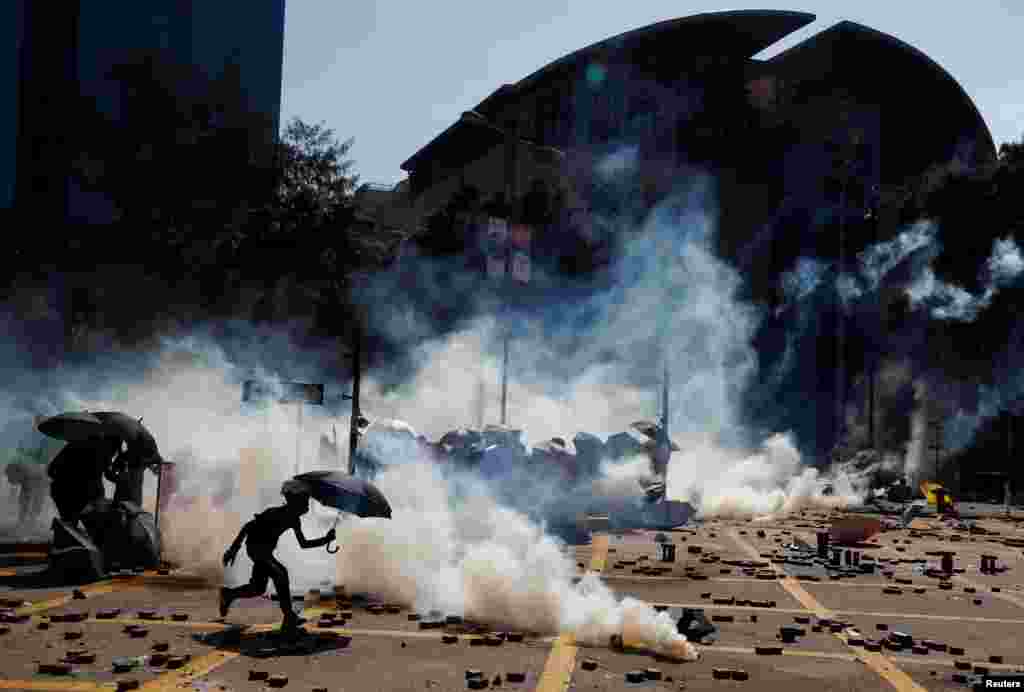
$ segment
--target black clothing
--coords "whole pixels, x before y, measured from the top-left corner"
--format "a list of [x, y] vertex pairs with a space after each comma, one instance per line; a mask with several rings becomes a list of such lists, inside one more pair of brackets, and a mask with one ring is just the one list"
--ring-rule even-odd
[[85, 507], [91, 502], [105, 497], [105, 489], [103, 485], [103, 476], [109, 465], [115, 451], [112, 443], [105, 441], [70, 442], [53, 458], [48, 467], [48, 474], [52, 480], [51, 494], [62, 520], [74, 523]]
[[264, 553], [271, 553], [275, 550], [280, 537], [289, 530], [297, 530], [300, 526], [300, 515], [286, 505], [268, 509], [256, 515], [250, 523], [246, 536], [247, 550], [252, 557], [253, 552]]
[[279, 605], [286, 618], [294, 616], [291, 606], [291, 596], [289, 578], [287, 570], [276, 558], [269, 554], [260, 552], [255, 553], [250, 547], [248, 551], [250, 557], [253, 561], [253, 570], [249, 583], [233, 588], [226, 589], [229, 600], [262, 596], [267, 590], [268, 582], [273, 582], [278, 598]]

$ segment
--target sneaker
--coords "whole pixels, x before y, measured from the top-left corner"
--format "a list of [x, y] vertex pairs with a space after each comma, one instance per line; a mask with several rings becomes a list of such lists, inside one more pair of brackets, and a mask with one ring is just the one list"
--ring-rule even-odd
[[229, 596], [229, 589], [223, 586], [220, 591], [219, 609], [220, 615], [222, 618], [227, 616], [231, 604], [231, 600]]

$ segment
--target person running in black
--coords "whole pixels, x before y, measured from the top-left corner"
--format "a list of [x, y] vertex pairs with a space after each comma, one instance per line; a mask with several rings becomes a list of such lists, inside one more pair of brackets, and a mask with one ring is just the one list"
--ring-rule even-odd
[[225, 618], [234, 599], [258, 597], [266, 592], [268, 581], [272, 581], [276, 590], [280, 607], [284, 615], [283, 629], [296, 629], [302, 622], [292, 609], [288, 571], [273, 555], [280, 537], [289, 530], [294, 530], [300, 546], [304, 549], [325, 546], [335, 539], [336, 533], [332, 528], [321, 539], [307, 540], [301, 530], [300, 517], [309, 511], [309, 494], [301, 483], [288, 481], [282, 489], [286, 504], [265, 510], [244, 525], [233, 543], [226, 552], [223, 559], [225, 566], [232, 565], [242, 544], [246, 542], [247, 552], [253, 563], [253, 571], [249, 582], [239, 587], [220, 589], [220, 615]]

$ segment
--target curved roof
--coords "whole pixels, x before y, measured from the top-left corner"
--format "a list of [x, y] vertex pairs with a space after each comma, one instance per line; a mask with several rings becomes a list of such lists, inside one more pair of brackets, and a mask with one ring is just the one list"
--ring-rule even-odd
[[[592, 44], [568, 54], [547, 64], [516, 83], [502, 85], [471, 110], [486, 115], [499, 103], [538, 83], [561, 69], [592, 59], [622, 52], [639, 51], [655, 43], [687, 46], [680, 56], [703, 52], [747, 58], [772, 45], [791, 33], [814, 21], [815, 15], [802, 12], [771, 10], [740, 10], [698, 14], [659, 22], [635, 29]], [[414, 154], [401, 165], [402, 170], [410, 171], [436, 147], [454, 138], [464, 136], [480, 139], [468, 134], [466, 126], [458, 121]]]
[[[951, 152], [930, 152], [927, 134], [947, 136], [954, 132], [969, 133], [976, 138], [981, 159], [994, 158], [997, 152], [990, 131], [970, 97], [947, 71], [918, 49], [890, 35], [853, 22], [842, 21], [764, 62], [784, 70], [829, 71], [837, 61], [852, 65], [850, 72], [862, 80], [872, 80], [873, 89], [892, 92], [902, 103], [913, 97], [907, 91], [914, 91], [932, 107], [936, 105], [944, 109], [942, 118], [927, 118], [918, 110], [886, 111], [886, 131], [898, 133], [894, 138], [910, 154], [906, 161], [946, 156]], [[473, 109], [489, 118], [502, 104], [564, 69], [593, 60], [654, 51], [657, 47], [676, 46], [686, 47], [678, 52], [680, 59], [702, 54], [749, 58], [815, 20], [811, 13], [771, 10], [742, 10], [699, 14], [654, 23], [592, 44], [552, 61], [514, 84], [504, 84]], [[402, 170], [412, 171], [420, 161], [446, 149], [449, 142], [457, 141], [474, 149], [493, 146], [496, 134], [459, 120], [402, 163]], [[848, 50], [835, 50], [846, 37], [856, 43]], [[861, 69], [860, 61], [873, 63], [866, 69]], [[915, 136], [908, 140], [900, 140], [902, 133]], [[872, 47], [869, 54], [862, 49], [868, 43]], [[886, 68], [880, 73], [875, 67], [881, 63]]]
[[[589, 45], [549, 63], [513, 85], [505, 85], [492, 95], [506, 95], [533, 85], [549, 74], [559, 69], [606, 53], [639, 49], [652, 42], [675, 43], [686, 47], [685, 54], [692, 54], [711, 49], [715, 54], [749, 58], [814, 21], [816, 15], [803, 12], [772, 10], [738, 10], [697, 14], [658, 22], [617, 35]], [[473, 110], [485, 112], [489, 97]]]
[[[788, 64], [804, 62], [820, 66], [825, 62], [816, 55], [828, 44], [850, 39], [858, 50], [847, 50], [851, 58], [861, 57], [864, 46], [870, 44], [871, 54], [864, 59], [872, 61], [871, 67], [862, 71], [863, 77], [872, 80], [876, 86], [887, 85], [905, 101], [914, 97], [907, 92], [917, 91], [939, 102], [956, 113], [945, 112], [941, 118], [928, 118], [920, 111], [900, 113], [886, 112], [886, 121], [904, 119], [909, 132], [930, 120], [944, 121], [955, 115], [962, 126], [976, 129], [983, 158], [995, 159], [996, 149], [990, 130], [973, 101], [954, 77], [926, 54], [913, 46], [893, 36], [851, 21], [842, 21], [771, 58], [766, 64], [786, 69]], [[878, 79], [876, 65], [884, 65], [884, 79]], [[947, 121], [945, 130], [950, 129]]]

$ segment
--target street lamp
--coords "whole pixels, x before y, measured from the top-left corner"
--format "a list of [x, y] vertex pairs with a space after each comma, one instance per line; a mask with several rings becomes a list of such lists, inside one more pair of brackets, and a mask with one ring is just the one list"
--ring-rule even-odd
[[[491, 131], [504, 137], [504, 193], [509, 217], [507, 221], [510, 226], [516, 219], [515, 208], [517, 169], [516, 171], [518, 145], [522, 143], [537, 151], [546, 153], [560, 161], [565, 159], [565, 153], [557, 148], [539, 144], [520, 138], [518, 130], [518, 121], [513, 121], [511, 128], [497, 125], [481, 114], [475, 111], [465, 111], [461, 114], [459, 122]], [[503, 360], [501, 386], [501, 425], [508, 425], [507, 406], [510, 328], [506, 325], [503, 331]], [[506, 280], [511, 271], [511, 253], [510, 244], [506, 241], [504, 252], [504, 276]], [[502, 291], [502, 313], [507, 313], [507, 289]]]

